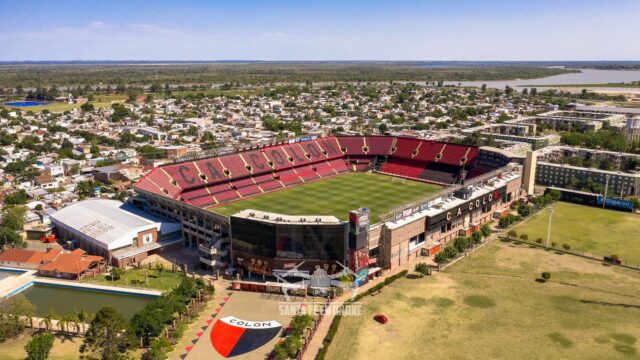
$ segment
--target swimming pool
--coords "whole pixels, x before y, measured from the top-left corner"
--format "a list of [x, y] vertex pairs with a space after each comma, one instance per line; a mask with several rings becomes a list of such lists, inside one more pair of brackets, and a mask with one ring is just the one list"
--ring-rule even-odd
[[89, 289], [84, 289], [36, 283], [19, 292], [36, 306], [36, 316], [45, 316], [52, 308], [58, 315], [67, 315], [72, 313], [77, 310], [84, 309], [90, 313], [95, 314], [101, 307], [109, 305], [117, 309], [124, 317], [129, 318], [146, 306], [149, 302], [153, 301], [154, 297], [101, 291], [93, 291]]
[[6, 278], [17, 276], [18, 276], [26, 272], [27, 271], [14, 269], [0, 268], [0, 281]]
[[25, 107], [40, 106], [49, 104], [48, 102], [36, 101], [11, 101], [13, 102], [7, 102], [3, 105], [20, 107]]

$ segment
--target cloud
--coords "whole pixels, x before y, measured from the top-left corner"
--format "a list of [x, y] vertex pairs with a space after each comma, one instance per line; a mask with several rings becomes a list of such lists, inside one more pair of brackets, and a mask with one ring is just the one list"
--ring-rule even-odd
[[99, 20], [95, 20], [97, 21], [93, 21], [90, 25], [91, 28], [98, 29], [103, 29], [107, 28], [107, 25], [101, 21]]

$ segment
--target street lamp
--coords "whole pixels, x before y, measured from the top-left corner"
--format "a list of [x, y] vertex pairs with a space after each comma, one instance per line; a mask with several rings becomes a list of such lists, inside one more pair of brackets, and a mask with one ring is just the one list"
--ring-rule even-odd
[[546, 245], [546, 249], [550, 248], [549, 247], [550, 235], [551, 229], [552, 217], [554, 212], [554, 208], [553, 206], [549, 206], [547, 209], [548, 215], [549, 213], [548, 225], [547, 238]]

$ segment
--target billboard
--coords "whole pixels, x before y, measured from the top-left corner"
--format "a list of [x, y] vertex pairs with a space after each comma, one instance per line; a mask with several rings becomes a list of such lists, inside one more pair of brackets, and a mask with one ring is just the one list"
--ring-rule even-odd
[[506, 196], [506, 186], [504, 186], [480, 197], [467, 201], [456, 207], [432, 217], [427, 217], [425, 226], [427, 231], [443, 226], [452, 221], [463, 217], [472, 212], [480, 209], [484, 212], [489, 211], [491, 205], [498, 202]]
[[616, 198], [606, 197], [606, 200], [603, 195], [598, 195], [597, 200], [598, 205], [602, 206], [604, 200], [604, 207], [610, 207], [615, 208], [623, 210], [629, 210], [629, 211], [633, 210], [633, 202], [628, 200]]
[[370, 210], [367, 208], [360, 208], [360, 209], [349, 212], [349, 249], [359, 249], [368, 246], [368, 236], [370, 224]]

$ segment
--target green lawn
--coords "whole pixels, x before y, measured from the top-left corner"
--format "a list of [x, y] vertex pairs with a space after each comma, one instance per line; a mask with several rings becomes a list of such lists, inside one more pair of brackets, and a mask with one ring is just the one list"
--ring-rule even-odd
[[[80, 104], [71, 104], [59, 102], [53, 102], [46, 105], [39, 106], [25, 107], [17, 107], [5, 106], [6, 108], [11, 109], [17, 109], [25, 111], [31, 111], [35, 113], [41, 112], [46, 109], [51, 112], [62, 112], [76, 108], [80, 108]], [[125, 95], [96, 95], [93, 103], [95, 108], [110, 108], [113, 102], [122, 102], [127, 99]]]
[[395, 206], [400, 205], [418, 197], [439, 190], [441, 186], [395, 178], [390, 176], [368, 173], [349, 173], [275, 192], [249, 199], [214, 208], [210, 210], [227, 216], [244, 209], [253, 209], [281, 213], [291, 215], [333, 215], [345, 221], [348, 217], [348, 211], [362, 207], [370, 207], [373, 223], [379, 222], [379, 216]]
[[[640, 236], [638, 232], [640, 228], [640, 215], [562, 202], [554, 204], [555, 210], [552, 221], [551, 242], [556, 242], [560, 248], [564, 242], [569, 244], [574, 251], [606, 255], [617, 254], [625, 261], [635, 264], [640, 264]], [[527, 234], [530, 242], [541, 237], [545, 242], [547, 235], [548, 216], [547, 211], [539, 213], [533, 218], [515, 228], [518, 234]]]
[[[325, 359], [345, 360], [370, 359], [610, 359], [639, 358], [640, 278], [637, 271], [618, 267], [604, 266], [599, 262], [575, 256], [559, 254], [523, 244], [505, 243], [497, 240], [434, 276], [401, 279], [386, 287], [377, 295], [363, 297], [362, 316], [349, 316], [343, 318]], [[550, 271], [551, 279], [546, 284], [535, 281], [542, 271]], [[372, 318], [376, 314], [384, 314], [390, 320], [386, 325], [377, 324]]]
[[164, 291], [170, 290], [177, 286], [184, 276], [182, 272], [173, 272], [169, 269], [166, 269], [160, 274], [153, 266], [152, 269], [147, 269], [148, 275], [147, 277], [148, 287], [145, 281], [144, 269], [130, 269], [125, 272], [125, 274], [118, 279], [112, 281], [108, 275], [99, 275], [95, 277], [87, 276], [80, 281], [84, 282], [102, 285], [132, 287], [154, 289]]

